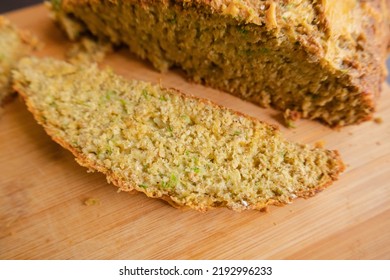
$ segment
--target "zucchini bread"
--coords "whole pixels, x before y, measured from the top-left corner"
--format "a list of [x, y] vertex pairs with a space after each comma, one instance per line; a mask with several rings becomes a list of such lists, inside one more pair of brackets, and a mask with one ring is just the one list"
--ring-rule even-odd
[[216, 207], [226, 207], [238, 211], [246, 209], [262, 209], [270, 205], [283, 205], [298, 197], [309, 197], [331, 184], [343, 170], [344, 166], [337, 152], [289, 142], [283, 138], [277, 128], [255, 119], [222, 107], [209, 101], [185, 95], [178, 91], [135, 80], [128, 81], [109, 70], [99, 70], [95, 64], [73, 64], [48, 58], [40, 59], [31, 57], [22, 59], [13, 73], [14, 87], [26, 102], [28, 108], [53, 140], [72, 152], [79, 164], [92, 170], [104, 173], [108, 179], [122, 191], [139, 191], [150, 197], [164, 199], [174, 206], [190, 208], [202, 211]]
[[179, 66], [195, 81], [226, 91], [263, 106], [271, 106], [283, 112], [287, 116], [318, 119], [332, 127], [338, 127], [362, 122], [371, 119], [375, 109], [375, 103], [380, 93], [386, 70], [385, 63], [390, 36], [388, 0], [325, 0], [155, 0], [54, 0], [52, 5], [58, 19], [66, 29], [71, 38], [75, 38], [84, 28], [101, 39], [129, 46], [130, 50], [142, 58], [146, 58], [158, 69], [163, 71], [173, 66]]
[[31, 49], [32, 42], [31, 37], [26, 33], [21, 31], [11, 24], [11, 22], [4, 17], [0, 16], [0, 105], [6, 102], [10, 97], [12, 93], [11, 86], [11, 71], [13, 67], [21, 57], [27, 54]]

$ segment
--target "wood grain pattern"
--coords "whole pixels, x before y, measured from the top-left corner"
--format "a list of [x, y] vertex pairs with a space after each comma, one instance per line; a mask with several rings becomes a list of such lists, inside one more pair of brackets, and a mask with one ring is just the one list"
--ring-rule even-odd
[[[222, 208], [204, 213], [176, 210], [162, 201], [150, 199], [141, 194], [133, 195], [116, 192], [116, 188], [108, 184], [101, 174], [89, 173], [75, 162], [71, 154], [50, 140], [41, 127], [37, 125], [20, 100], [16, 100], [4, 108], [0, 121], [0, 259], [390, 259], [390, 91], [387, 84], [378, 107], [377, 117], [384, 119], [382, 124], [369, 122], [335, 131], [311, 121], [298, 121], [296, 130], [280, 127], [286, 137], [294, 141], [312, 144], [320, 140], [325, 141], [327, 148], [339, 150], [348, 168], [335, 184], [315, 197], [307, 200], [299, 199], [292, 204], [284, 207], [271, 207], [269, 213], [251, 211], [236, 213]], [[125, 77], [145, 80], [180, 89], [184, 92], [211, 99], [220, 104], [274, 124], [278, 124], [278, 113], [270, 109], [263, 109], [222, 92], [187, 82], [180, 72], [174, 70], [164, 74], [154, 71], [148, 63], [139, 60], [125, 50], [107, 57], [104, 63]], [[41, 5], [9, 14], [9, 18], [20, 27], [32, 30], [46, 45], [37, 55], [62, 57], [69, 44], [61, 33], [52, 23], [45, 8]], [[87, 207], [83, 202], [88, 198], [97, 198], [100, 204]]]

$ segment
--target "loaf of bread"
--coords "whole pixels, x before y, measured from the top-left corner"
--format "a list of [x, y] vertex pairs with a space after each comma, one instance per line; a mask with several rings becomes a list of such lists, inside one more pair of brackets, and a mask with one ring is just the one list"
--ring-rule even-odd
[[185, 95], [180, 92], [136, 80], [128, 81], [109, 70], [99, 70], [95, 64], [82, 64], [74, 65], [53, 59], [23, 58], [13, 75], [15, 89], [22, 97], [38, 122], [54, 140], [74, 154], [78, 163], [92, 170], [103, 172], [111, 182], [121, 190], [142, 192], [150, 197], [163, 199], [178, 207], [187, 207], [201, 211], [216, 207], [227, 207], [238, 211], [246, 209], [262, 209], [270, 205], [283, 205], [298, 197], [308, 197], [330, 185], [345, 168], [337, 152], [289, 142], [283, 138], [277, 128], [250, 117], [219, 106], [209, 101]]
[[12, 93], [11, 86], [11, 70], [20, 58], [28, 53], [31, 49], [32, 41], [30, 36], [26, 33], [21, 31], [11, 24], [11, 22], [4, 17], [0, 16], [0, 106], [9, 99]]
[[53, 7], [70, 37], [75, 38], [84, 27], [94, 35], [117, 44], [126, 44], [136, 54], [151, 61], [156, 68], [163, 71], [173, 66], [179, 66], [194, 80], [231, 93], [263, 106], [271, 106], [283, 112], [286, 117], [317, 119], [333, 127], [355, 124], [368, 120], [372, 117], [385, 75], [385, 62], [390, 35], [388, 1], [338, 0], [317, 1], [311, 0], [175, 0], [171, 1], [161, 0], [152, 1], [130, 0], [105, 1], [100, 0], [55, 0]]

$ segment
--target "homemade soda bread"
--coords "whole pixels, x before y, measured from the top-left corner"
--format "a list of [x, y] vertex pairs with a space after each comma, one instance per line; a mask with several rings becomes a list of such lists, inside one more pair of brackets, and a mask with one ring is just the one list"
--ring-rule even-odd
[[283, 205], [298, 197], [308, 197], [329, 186], [345, 168], [337, 152], [289, 142], [283, 138], [277, 128], [255, 119], [214, 104], [210, 101], [186, 95], [178, 91], [135, 80], [128, 81], [109, 70], [99, 70], [95, 64], [72, 64], [48, 58], [40, 59], [31, 57], [22, 59], [13, 73], [14, 87], [24, 100], [37, 121], [55, 141], [73, 153], [78, 163], [92, 170], [104, 173], [108, 179], [122, 191], [139, 191], [150, 197], [164, 199], [174, 206], [190, 208], [202, 211], [216, 207], [226, 207], [238, 211], [246, 209], [263, 209], [270, 205]]
[[338, 127], [363, 122], [372, 117], [385, 75], [385, 62], [389, 40], [389, 0], [359, 0], [194, 0], [158, 0], [154, 1], [134, 0], [56, 0], [51, 2], [57, 19], [73, 40], [86, 29], [99, 38], [118, 44], [125, 44], [140, 57], [148, 59], [157, 69], [164, 71], [173, 66], [179, 66], [195, 81], [226, 91], [263, 106], [271, 106], [283, 112], [286, 118], [302, 118], [318, 119], [332, 127]]

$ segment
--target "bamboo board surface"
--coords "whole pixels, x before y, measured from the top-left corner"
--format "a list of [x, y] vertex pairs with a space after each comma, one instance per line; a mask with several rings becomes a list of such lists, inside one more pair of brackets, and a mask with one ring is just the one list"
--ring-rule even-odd
[[[117, 192], [115, 187], [107, 183], [103, 175], [89, 172], [75, 162], [71, 154], [52, 141], [36, 123], [21, 101], [17, 99], [5, 107], [0, 118], [0, 259], [390, 259], [390, 90], [386, 84], [375, 116], [383, 119], [382, 123], [369, 122], [335, 131], [315, 122], [304, 120], [298, 122], [295, 129], [280, 128], [285, 136], [292, 141], [313, 144], [318, 141], [324, 141], [326, 148], [339, 150], [348, 167], [337, 182], [313, 198], [296, 200], [291, 204], [284, 207], [270, 207], [270, 213], [251, 211], [238, 213], [225, 209], [217, 209], [204, 213], [176, 210], [163, 201], [148, 198], [142, 194], [131, 195]], [[109, 55], [103, 63], [125, 77], [160, 83], [164, 86], [178, 88], [184, 92], [211, 99], [217, 103], [253, 116], [279, 126], [278, 111], [263, 109], [222, 92], [188, 82], [180, 72], [173, 71], [163, 74], [157, 72], [147, 63], [136, 58], [125, 50]], [[36, 55], [62, 58], [70, 43], [51, 21], [43, 4], [11, 13], [6, 16], [20, 27], [32, 30], [46, 45]], [[87, 198], [97, 199], [99, 204], [90, 206], [83, 204]]]

